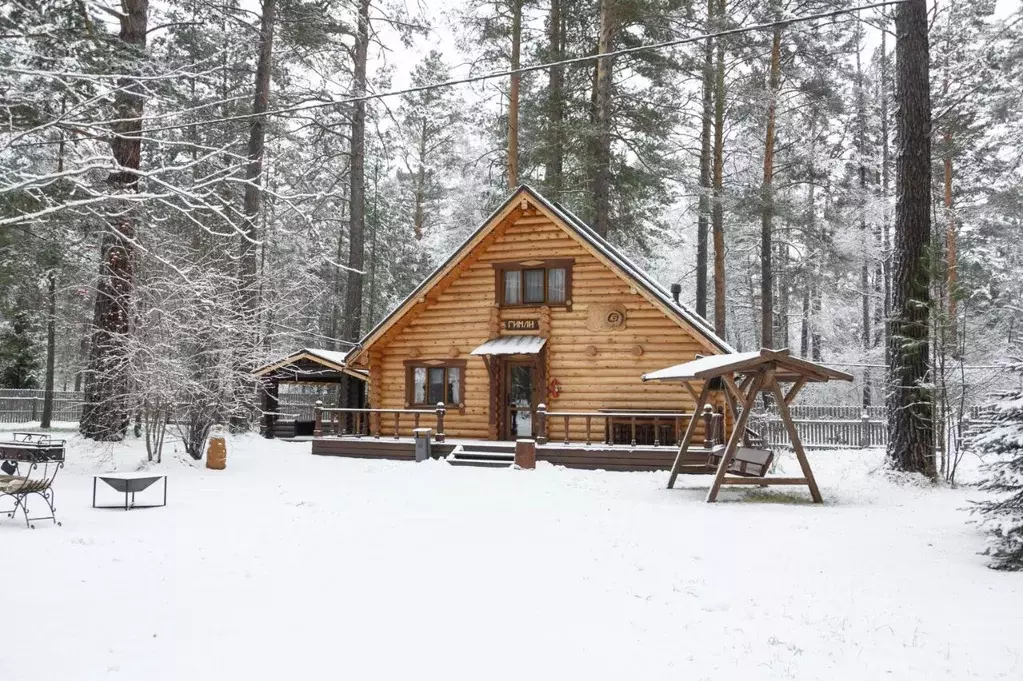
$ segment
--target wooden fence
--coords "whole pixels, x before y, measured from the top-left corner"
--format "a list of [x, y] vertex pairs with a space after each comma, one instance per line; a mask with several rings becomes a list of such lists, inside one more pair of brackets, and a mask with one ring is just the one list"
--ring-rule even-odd
[[[36, 422], [40, 420], [43, 408], [44, 390], [10, 389], [2, 389], [0, 393], [0, 423], [23, 423]], [[52, 422], [79, 422], [81, 414], [82, 393], [77, 392], [54, 391]]]
[[[857, 407], [853, 406], [818, 405], [797, 405], [789, 408], [804, 446], [816, 448], [852, 448], [885, 447], [888, 443], [887, 420], [884, 406]], [[770, 447], [789, 447], [789, 439], [785, 428], [778, 415], [772, 412], [760, 412], [753, 416], [751, 427], [762, 435]], [[968, 407], [962, 426], [962, 430], [968, 430], [971, 424], [983, 424], [990, 420], [990, 408], [985, 406]]]
[[[887, 445], [887, 428], [884, 406], [863, 407], [838, 405], [793, 405], [790, 410], [804, 446], [816, 448], [846, 448], [883, 447]], [[39, 422], [43, 406], [43, 390], [0, 389], [0, 424]], [[750, 426], [764, 437], [769, 447], [785, 447], [789, 445], [788, 436], [778, 414], [769, 412], [754, 413]], [[324, 397], [319, 394], [281, 394], [278, 411], [283, 414], [294, 414], [298, 420], [313, 421], [315, 401]], [[78, 422], [81, 415], [82, 392], [56, 391], [54, 395], [54, 409], [52, 418], [53, 422]], [[984, 424], [990, 421], [990, 407], [975, 406], [969, 408], [963, 428], [968, 430], [968, 424]]]
[[[0, 424], [9, 423], [24, 423], [39, 422], [43, 408], [44, 390], [14, 389], [0, 389]], [[55, 391], [52, 421], [77, 423], [80, 419], [83, 396], [81, 392], [67, 391]], [[279, 407], [281, 413], [296, 414], [299, 420], [313, 421], [313, 408], [317, 399], [323, 397], [315, 394], [290, 394], [281, 396]]]

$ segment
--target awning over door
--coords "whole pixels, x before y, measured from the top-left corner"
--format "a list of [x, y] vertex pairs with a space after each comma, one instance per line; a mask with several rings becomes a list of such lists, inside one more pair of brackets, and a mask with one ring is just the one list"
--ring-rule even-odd
[[494, 355], [539, 354], [547, 339], [537, 336], [515, 335], [509, 335], [491, 339], [474, 349], [470, 354], [483, 356]]

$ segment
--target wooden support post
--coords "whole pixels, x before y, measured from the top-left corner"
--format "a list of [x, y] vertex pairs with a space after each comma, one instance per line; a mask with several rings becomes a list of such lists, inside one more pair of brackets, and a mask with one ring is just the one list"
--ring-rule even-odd
[[275, 426], [278, 418], [277, 413], [279, 410], [279, 381], [276, 379], [271, 379], [262, 384], [264, 400], [264, 437], [273, 439]]
[[394, 414], [394, 439], [399, 439], [400, 427], [399, 429], [400, 413], [396, 411]]
[[659, 432], [659, 420], [657, 416], [655, 416], [653, 425], [654, 429], [654, 439], [653, 443], [654, 447], [658, 447], [660, 445]]
[[783, 396], [780, 386], [773, 375], [771, 388], [775, 396], [780, 416], [787, 430], [791, 444], [798, 460], [814, 502], [823, 503], [822, 497], [805, 454], [802, 443], [795, 425], [792, 420], [788, 405]]
[[566, 415], [563, 418], [563, 443], [567, 446], [570, 442], [570, 417]]
[[546, 444], [547, 440], [547, 408], [544, 403], [540, 403], [537, 408], [537, 434], [536, 443], [542, 445]]
[[323, 433], [322, 422], [322, 401], [316, 400], [314, 407], [314, 437], [322, 437]]
[[787, 405], [791, 404], [794, 399], [799, 392], [805, 385], [808, 380], [806, 376], [800, 376], [790, 388], [786, 394], [784, 400]]
[[586, 431], [585, 440], [585, 444], [588, 445], [591, 443], [591, 416], [587, 415], [585, 418], [585, 427]]
[[536, 457], [536, 444], [533, 440], [525, 439], [516, 440], [514, 459], [515, 464], [522, 469], [535, 469]]
[[443, 402], [438, 402], [436, 407], [437, 419], [437, 428], [436, 441], [442, 444], [445, 440], [444, 425], [445, 408]]
[[706, 497], [708, 503], [715, 502], [723, 480], [738, 448], [739, 442], [744, 433], [746, 424], [754, 403], [765, 378], [765, 373], [772, 370], [765, 367], [758, 372], [753, 378], [747, 394], [744, 398], [742, 405], [742, 410], [737, 419], [719, 464], [711, 487]]
[[631, 431], [631, 446], [635, 447], [637, 445], [636, 432], [636, 417], [632, 415], [630, 419]]
[[682, 441], [679, 446], [677, 455], [672, 467], [667, 487], [672, 489], [681, 468], [684, 456], [687, 451], [696, 429], [698, 421], [697, 414], [706, 402], [710, 388], [709, 381], [705, 381], [701, 391], [697, 397], [694, 406], [694, 410]]

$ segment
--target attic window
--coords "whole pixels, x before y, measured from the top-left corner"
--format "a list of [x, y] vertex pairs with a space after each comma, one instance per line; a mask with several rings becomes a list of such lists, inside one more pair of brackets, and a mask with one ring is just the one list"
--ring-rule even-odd
[[555, 305], [570, 305], [572, 259], [533, 261], [495, 264], [496, 280], [495, 297], [501, 307]]

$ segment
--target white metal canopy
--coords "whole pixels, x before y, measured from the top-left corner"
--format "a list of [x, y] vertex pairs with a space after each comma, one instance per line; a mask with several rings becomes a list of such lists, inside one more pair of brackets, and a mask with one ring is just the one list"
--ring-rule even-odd
[[471, 351], [471, 355], [483, 356], [492, 355], [539, 354], [547, 339], [537, 336], [515, 335], [508, 335], [491, 339]]

